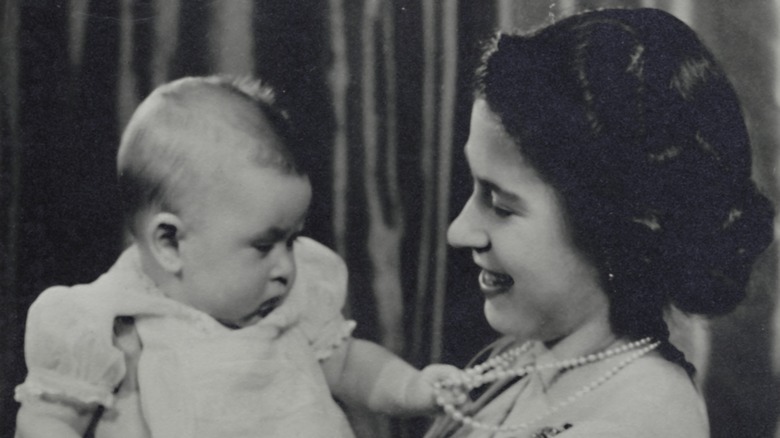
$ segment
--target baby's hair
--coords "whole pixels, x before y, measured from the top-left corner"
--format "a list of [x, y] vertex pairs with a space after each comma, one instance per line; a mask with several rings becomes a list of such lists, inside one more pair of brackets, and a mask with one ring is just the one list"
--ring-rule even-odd
[[[220, 75], [204, 77], [185, 77], [158, 87], [143, 101], [131, 118], [122, 137], [117, 157], [118, 177], [124, 212], [131, 233], [135, 231], [136, 220], [140, 212], [155, 210], [179, 213], [180, 206], [177, 202], [184, 188], [218, 176], [220, 164], [227, 158], [238, 154], [261, 167], [274, 169], [289, 174], [304, 174], [293, 154], [297, 140], [287, 113], [277, 105], [273, 89], [258, 79]], [[241, 136], [243, 140], [240, 145], [230, 139], [230, 135]]]
[[[569, 17], [529, 35], [499, 35], [487, 52], [477, 75], [476, 97], [485, 99], [515, 141], [526, 159], [560, 194], [575, 241], [596, 263], [610, 299], [611, 323], [617, 334], [634, 338], [652, 336], [666, 342], [668, 334], [662, 311], [671, 303], [686, 312], [711, 315], [729, 312], [744, 298], [753, 260], [771, 243], [773, 208], [751, 181], [751, 150], [737, 95], [715, 59], [689, 27], [668, 13], [651, 9], [618, 9], [593, 11]], [[670, 359], [686, 364], [677, 350], [667, 342], [662, 349]]]

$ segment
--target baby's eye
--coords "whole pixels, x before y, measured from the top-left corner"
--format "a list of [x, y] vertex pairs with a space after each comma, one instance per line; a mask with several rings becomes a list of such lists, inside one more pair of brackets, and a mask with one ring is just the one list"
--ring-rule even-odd
[[272, 243], [267, 244], [263, 243], [259, 243], [253, 245], [255, 249], [263, 255], [267, 255], [268, 254], [273, 250], [274, 244]]
[[297, 239], [297, 238], [301, 236], [301, 234], [300, 232], [296, 232], [290, 236], [286, 242], [286, 244], [288, 248], [292, 248], [294, 243]]

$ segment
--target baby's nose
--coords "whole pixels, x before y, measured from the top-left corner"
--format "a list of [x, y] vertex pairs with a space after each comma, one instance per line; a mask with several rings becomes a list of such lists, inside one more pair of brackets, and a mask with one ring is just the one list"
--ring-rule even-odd
[[292, 248], [285, 245], [281, 245], [280, 252], [275, 265], [272, 275], [273, 279], [287, 285], [291, 285], [295, 277], [296, 267]]

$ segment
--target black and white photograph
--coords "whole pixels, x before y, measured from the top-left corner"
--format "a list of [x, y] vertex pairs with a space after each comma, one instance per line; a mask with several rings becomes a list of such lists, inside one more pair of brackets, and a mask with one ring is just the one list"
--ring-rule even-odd
[[0, 438], [552, 438], [780, 438], [780, 0], [1, 0], [0, 19]]

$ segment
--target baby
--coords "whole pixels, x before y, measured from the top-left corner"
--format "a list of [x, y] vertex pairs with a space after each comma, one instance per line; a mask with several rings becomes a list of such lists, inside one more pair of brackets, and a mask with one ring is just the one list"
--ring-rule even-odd
[[250, 79], [209, 77], [180, 79], [157, 89], [140, 105], [125, 130], [118, 154], [119, 179], [133, 243], [107, 272], [91, 284], [47, 289], [34, 303], [28, 315], [25, 352], [29, 375], [15, 393], [21, 405], [17, 418], [17, 437], [79, 437], [92, 430], [96, 437], [352, 437], [351, 429], [333, 397], [387, 414], [421, 414], [434, 410], [433, 383], [456, 373], [455, 368], [434, 364], [419, 371], [378, 345], [350, 337], [355, 324], [340, 315], [346, 292], [347, 273], [343, 261], [326, 247], [300, 236], [311, 200], [311, 185], [294, 156], [294, 140], [285, 115], [275, 106], [271, 90]]

